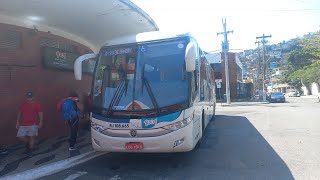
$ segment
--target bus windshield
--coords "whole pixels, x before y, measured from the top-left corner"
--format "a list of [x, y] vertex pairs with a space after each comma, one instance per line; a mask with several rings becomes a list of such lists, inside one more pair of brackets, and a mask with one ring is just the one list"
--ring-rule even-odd
[[187, 75], [185, 69], [185, 53], [186, 41], [180, 40], [156, 42], [114, 47], [108, 47], [102, 50], [97, 64], [93, 92], [94, 97], [93, 102], [95, 107], [100, 107], [107, 110], [109, 114], [117, 111], [119, 115], [125, 115], [129, 111], [154, 111], [158, 113], [165, 107], [187, 102], [188, 94], [188, 90]]

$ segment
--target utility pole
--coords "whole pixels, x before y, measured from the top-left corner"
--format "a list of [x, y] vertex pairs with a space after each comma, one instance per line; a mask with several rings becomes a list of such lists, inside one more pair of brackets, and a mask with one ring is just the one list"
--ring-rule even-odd
[[258, 44], [258, 57], [256, 61], [256, 78], [257, 76], [256, 81], [255, 85], [256, 84], [255, 88], [257, 88], [260, 90], [257, 92], [261, 92], [260, 91], [261, 86], [259, 86], [260, 84], [260, 77], [259, 79], [261, 70], [261, 65], [260, 58], [261, 60], [260, 53], [260, 41], [256, 41], [255, 44]]
[[227, 104], [229, 104], [231, 103], [230, 98], [230, 89], [229, 76], [228, 59], [229, 43], [227, 37], [227, 36], [229, 33], [233, 33], [233, 31], [227, 31], [226, 24], [226, 18], [224, 18], [223, 20], [222, 18], [223, 32], [217, 33], [217, 36], [222, 34], [223, 36], [224, 34], [224, 41], [222, 43], [222, 50], [224, 53], [225, 66], [225, 70], [226, 88], [226, 92]]
[[261, 40], [263, 51], [263, 56], [262, 54], [263, 64], [262, 62], [263, 72], [262, 87], [263, 97], [263, 101], [266, 101], [266, 96], [265, 87], [264, 83], [265, 83], [266, 68], [265, 59], [265, 44], [267, 43], [266, 38], [268, 38], [272, 37], [271, 35], [267, 36], [263, 34], [264, 35], [256, 37], [256, 39], [263, 39]]

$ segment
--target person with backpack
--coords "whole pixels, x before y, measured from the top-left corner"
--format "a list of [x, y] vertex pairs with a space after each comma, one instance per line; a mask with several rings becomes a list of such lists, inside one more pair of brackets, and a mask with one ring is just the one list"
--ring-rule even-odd
[[57, 109], [62, 112], [62, 115], [65, 122], [69, 126], [70, 130], [69, 145], [69, 151], [73, 151], [76, 150], [75, 144], [76, 144], [77, 137], [79, 125], [79, 117], [81, 114], [82, 110], [82, 106], [78, 97], [77, 93], [73, 92], [71, 92], [69, 96], [69, 97], [63, 99], [59, 101], [58, 106], [57, 104]]

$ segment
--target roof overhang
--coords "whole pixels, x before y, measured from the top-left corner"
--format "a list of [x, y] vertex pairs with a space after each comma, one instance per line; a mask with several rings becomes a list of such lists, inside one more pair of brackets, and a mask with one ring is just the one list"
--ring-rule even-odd
[[35, 28], [40, 31], [48, 32], [69, 39], [73, 40], [90, 48], [95, 52], [99, 50], [101, 46], [112, 39], [139, 33], [159, 30], [157, 26], [150, 16], [137, 6], [128, 0], [96, 0], [92, 1], [84, 0], [71, 1], [59, 0], [0, 0], [0, 23], [9, 24], [29, 28]]

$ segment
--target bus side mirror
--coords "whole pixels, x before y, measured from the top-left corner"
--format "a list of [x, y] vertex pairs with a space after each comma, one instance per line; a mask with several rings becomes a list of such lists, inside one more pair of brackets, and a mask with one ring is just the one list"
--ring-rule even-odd
[[192, 42], [191, 42], [187, 45], [186, 50], [185, 56], [186, 70], [188, 72], [193, 72], [195, 69], [197, 54], [198, 51], [195, 44]]
[[81, 80], [82, 78], [82, 62], [86, 60], [93, 59], [91, 58], [96, 58], [97, 54], [92, 53], [90, 54], [85, 54], [77, 58], [74, 64], [74, 71], [75, 79], [77, 80]]

